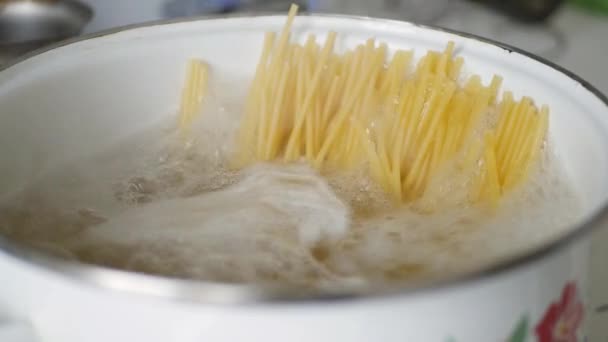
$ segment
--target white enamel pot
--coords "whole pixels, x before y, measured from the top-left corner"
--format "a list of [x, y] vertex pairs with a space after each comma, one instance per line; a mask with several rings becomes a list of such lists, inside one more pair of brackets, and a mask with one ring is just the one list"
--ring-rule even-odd
[[[73, 342], [144, 341], [149, 342], [256, 341], [380, 341], [384, 342], [505, 341], [576, 341], [558, 338], [560, 334], [583, 341], [590, 313], [588, 270], [590, 232], [608, 221], [608, 177], [608, 100], [583, 81], [564, 71], [521, 52], [473, 37], [396, 21], [330, 16], [305, 16], [297, 18], [294, 30], [298, 35], [313, 31], [323, 37], [330, 29], [341, 33], [340, 46], [351, 46], [373, 36], [394, 48], [441, 49], [449, 39], [456, 42], [456, 53], [466, 58], [467, 68], [488, 79], [494, 73], [504, 76], [505, 86], [519, 96], [526, 94], [552, 107], [551, 137], [562, 161], [584, 201], [586, 219], [557, 241], [549, 241], [540, 248], [475, 273], [429, 287], [392, 291], [363, 296], [287, 299], [275, 293], [238, 286], [181, 281], [68, 263], [24, 248], [0, 239], [0, 337], [4, 341], [26, 341], [30, 331], [32, 340], [51, 342]], [[33, 173], [70, 158], [88, 154], [173, 113], [177, 107], [186, 60], [195, 56], [210, 62], [214, 73], [251, 78], [261, 48], [264, 31], [279, 31], [285, 20], [284, 15], [196, 20], [135, 27], [86, 38], [35, 54], [3, 70], [0, 75], [0, 192], [8, 192], [28, 181]]]

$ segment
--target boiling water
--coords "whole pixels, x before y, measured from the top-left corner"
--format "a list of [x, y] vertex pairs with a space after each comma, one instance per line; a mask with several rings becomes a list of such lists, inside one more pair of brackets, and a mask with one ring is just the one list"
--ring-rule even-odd
[[505, 197], [498, 212], [467, 206], [449, 207], [431, 214], [423, 214], [411, 207], [395, 207], [363, 172], [339, 172], [322, 177], [305, 165], [258, 165], [235, 172], [228, 165], [234, 133], [240, 119], [242, 93], [231, 91], [212, 94], [201, 118], [192, 130], [192, 138], [185, 140], [177, 134], [172, 119], [97, 154], [74, 161], [47, 173], [16, 194], [5, 194], [0, 205], [0, 231], [11, 238], [66, 258], [128, 270], [177, 277], [226, 282], [271, 283], [319, 289], [357, 284], [382, 285], [406, 281], [411, 282], [428, 281], [478, 269], [557, 238], [581, 218], [579, 201], [555, 159], [548, 152], [544, 155], [538, 175], [517, 192]]

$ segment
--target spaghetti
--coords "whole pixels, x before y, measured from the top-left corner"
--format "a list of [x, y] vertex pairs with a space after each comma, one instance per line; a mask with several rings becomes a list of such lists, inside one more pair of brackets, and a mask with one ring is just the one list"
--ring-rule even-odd
[[[486, 87], [478, 75], [469, 76], [460, 86], [463, 58], [454, 56], [455, 42], [449, 42], [443, 52], [429, 51], [412, 69], [413, 51], [399, 50], [389, 57], [387, 45], [371, 39], [341, 54], [335, 52], [336, 32], [329, 32], [323, 44], [318, 44], [316, 35], [309, 35], [304, 44], [291, 43], [291, 30], [298, 7], [292, 4], [285, 25], [278, 37], [272, 32], [266, 34], [260, 60], [248, 95], [245, 114], [238, 134], [237, 165], [241, 167], [260, 161], [307, 161], [319, 170], [367, 166], [372, 177], [399, 202], [411, 202], [440, 192], [436, 189], [437, 177], [453, 177], [444, 171], [458, 159], [458, 171], [470, 180], [469, 201], [496, 205], [502, 195], [512, 190], [527, 178], [537, 159], [548, 128], [548, 107], [538, 109], [528, 97], [515, 101], [511, 92], [505, 92], [501, 102], [497, 103], [502, 79], [496, 75]], [[202, 81], [206, 76], [206, 69], [195, 63], [191, 66], [189, 82], [186, 87], [180, 118], [183, 128], [188, 125], [201, 102]], [[494, 124], [488, 124], [488, 117], [494, 108], [498, 108], [498, 118]]]

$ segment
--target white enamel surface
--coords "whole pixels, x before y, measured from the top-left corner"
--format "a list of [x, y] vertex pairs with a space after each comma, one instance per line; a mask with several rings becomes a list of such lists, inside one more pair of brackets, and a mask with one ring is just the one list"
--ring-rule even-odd
[[[31, 266], [0, 253], [0, 310], [19, 318], [30, 319], [44, 341], [187, 341], [238, 341], [263, 339], [270, 341], [443, 341], [451, 335], [459, 341], [490, 341], [505, 340], [522, 314], [528, 314], [535, 324], [551, 301], [557, 300], [566, 281], [577, 280], [586, 297], [588, 243], [582, 241], [553, 256], [515, 271], [463, 286], [411, 296], [361, 302], [237, 308], [181, 304], [167, 300], [109, 292]], [[194, 56], [204, 59], [212, 65], [212, 75], [250, 78], [259, 54], [264, 30], [279, 30], [284, 18], [267, 17], [200, 21], [140, 28], [81, 42], [44, 53], [0, 72], [0, 195], [15, 189], [39, 172], [63, 160], [89, 153], [173, 113], [176, 109], [186, 61]], [[520, 55], [483, 43], [402, 23], [321, 17], [301, 17], [296, 20], [295, 32], [303, 39], [303, 33], [316, 32], [321, 37], [330, 29], [340, 33], [339, 46], [344, 49], [372, 36], [394, 48], [441, 49], [449, 39], [456, 41], [456, 53], [466, 58], [466, 70], [481, 74], [487, 83], [494, 72], [505, 77], [504, 88], [513, 90], [516, 96], [528, 95], [552, 107], [551, 132], [556, 149], [585, 200], [588, 213], [592, 214], [606, 201], [608, 181], [605, 177], [608, 161], [605, 145], [608, 141], [608, 110], [603, 103], [575, 81], [548, 67]]]
[[[535, 326], [549, 303], [558, 300], [563, 282], [586, 277], [587, 244], [583, 243], [541, 262], [528, 265], [516, 272], [504, 274], [465, 286], [422, 294], [361, 301], [350, 303], [345, 302], [233, 307], [194, 305], [120, 293], [102, 291], [97, 288], [67, 279], [7, 258], [0, 258], [0, 268], [4, 274], [16, 275], [1, 287], [0, 300], [15, 317], [29, 318], [45, 342], [79, 342], [136, 341], [157, 342], [250, 341], [294, 342], [327, 341], [372, 342], [434, 341], [443, 342], [452, 335], [459, 341], [505, 341], [522, 314], [528, 314]], [[579, 286], [586, 287], [584, 280]]]

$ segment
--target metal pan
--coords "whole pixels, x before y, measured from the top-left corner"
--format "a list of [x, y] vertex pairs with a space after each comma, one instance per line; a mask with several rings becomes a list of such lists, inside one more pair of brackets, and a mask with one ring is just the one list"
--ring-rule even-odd
[[91, 8], [81, 2], [69, 0], [0, 0], [0, 64], [28, 52], [49, 44], [78, 35], [93, 16]]

